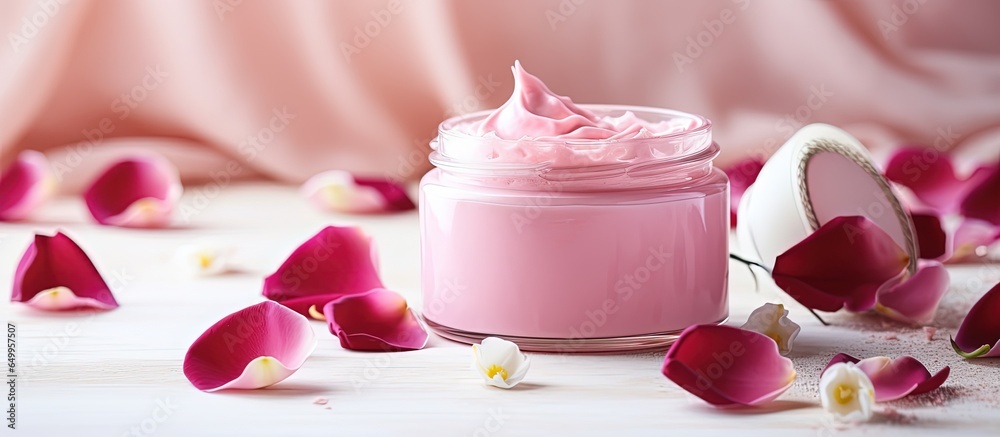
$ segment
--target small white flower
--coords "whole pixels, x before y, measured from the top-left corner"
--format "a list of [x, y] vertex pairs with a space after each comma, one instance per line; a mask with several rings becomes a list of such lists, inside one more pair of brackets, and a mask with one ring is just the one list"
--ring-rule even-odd
[[875, 391], [872, 383], [867, 375], [853, 363], [837, 363], [826, 369], [820, 380], [820, 397], [823, 408], [834, 415], [838, 420], [856, 422], [868, 421], [873, 413], [873, 406], [875, 402]]
[[515, 343], [495, 337], [487, 337], [478, 345], [473, 345], [473, 369], [479, 373], [487, 384], [497, 387], [507, 389], [514, 387], [523, 379], [530, 365], [530, 360], [521, 352]]
[[755, 331], [765, 335], [774, 340], [777, 344], [781, 355], [788, 355], [792, 348], [794, 340], [800, 332], [800, 326], [792, 321], [787, 317], [789, 313], [781, 304], [775, 304], [767, 303], [752, 312], [747, 321], [740, 329]]
[[201, 244], [189, 244], [177, 248], [173, 256], [172, 262], [181, 271], [190, 276], [206, 276], [218, 274], [224, 272], [228, 267], [228, 251], [217, 247]]

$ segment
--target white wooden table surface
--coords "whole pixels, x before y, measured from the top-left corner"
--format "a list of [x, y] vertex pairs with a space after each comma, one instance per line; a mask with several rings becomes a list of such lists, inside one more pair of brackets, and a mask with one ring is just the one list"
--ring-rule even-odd
[[[612, 356], [532, 354], [532, 367], [523, 384], [509, 391], [486, 387], [470, 369], [470, 347], [433, 337], [425, 350], [390, 354], [343, 351], [322, 322], [313, 323], [320, 343], [312, 356], [296, 374], [269, 389], [208, 394], [196, 390], [183, 376], [181, 362], [190, 343], [220, 317], [259, 301], [263, 277], [273, 271], [293, 248], [327, 224], [361, 224], [379, 244], [384, 283], [405, 295], [416, 309], [420, 307], [417, 214], [413, 213], [380, 217], [328, 215], [313, 209], [290, 187], [257, 184], [226, 187], [205, 203], [196, 199], [202, 189], [188, 189], [183, 203], [199, 211], [186, 225], [179, 217], [176, 228], [152, 231], [111, 228], [92, 224], [79, 198], [61, 198], [45, 206], [33, 223], [0, 224], [0, 283], [9, 288], [15, 265], [35, 230], [65, 229], [86, 250], [111, 283], [121, 308], [94, 315], [40, 313], [0, 302], [2, 318], [17, 325], [19, 371], [16, 431], [4, 430], [10, 435], [40, 436], [203, 435], [274, 435], [279, 436], [424, 434], [494, 436], [533, 435], [677, 435], [706, 434], [829, 435], [938, 435], [955, 430], [967, 435], [1000, 435], [1000, 360], [965, 362], [951, 351], [947, 341], [974, 300], [1000, 279], [1000, 266], [984, 264], [953, 268], [953, 288], [939, 312], [935, 337], [872, 316], [828, 315], [834, 326], [824, 327], [766, 280], [760, 292], [754, 292], [750, 274], [738, 263], [731, 266], [731, 324], [741, 325], [751, 310], [766, 301], [784, 302], [803, 328], [792, 355], [799, 376], [793, 388], [772, 405], [762, 409], [719, 411], [700, 402], [660, 375], [663, 352]], [[952, 378], [935, 393], [880, 406], [880, 412], [868, 425], [848, 426], [837, 424], [818, 406], [817, 388], [819, 370], [837, 351], [859, 356], [912, 354], [934, 371], [945, 365], [952, 365]], [[176, 246], [202, 239], [232, 246], [240, 272], [199, 279], [178, 275], [167, 261]], [[313, 404], [317, 398], [329, 399], [326, 405]]]

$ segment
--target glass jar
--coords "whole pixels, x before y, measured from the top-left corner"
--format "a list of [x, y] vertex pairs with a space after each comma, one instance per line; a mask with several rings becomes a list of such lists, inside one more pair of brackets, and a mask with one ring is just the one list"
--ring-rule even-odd
[[670, 126], [669, 133], [650, 137], [613, 140], [501, 139], [491, 135], [474, 136], [459, 128], [486, 118], [488, 111], [454, 117], [441, 123], [430, 159], [435, 166], [420, 183], [420, 209], [423, 315], [428, 325], [445, 338], [474, 343], [490, 335], [517, 342], [524, 350], [599, 352], [661, 348], [671, 343], [681, 331], [692, 324], [721, 323], [728, 315], [727, 277], [728, 273], [729, 203], [728, 178], [712, 164], [720, 149], [712, 140], [711, 121], [701, 116], [664, 109], [606, 105], [580, 105], [600, 115], [617, 117], [629, 110], [641, 119]]

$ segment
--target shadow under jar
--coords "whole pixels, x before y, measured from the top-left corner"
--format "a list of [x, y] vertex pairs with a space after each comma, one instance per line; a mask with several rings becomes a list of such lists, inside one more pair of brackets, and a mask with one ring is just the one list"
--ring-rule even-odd
[[423, 316], [430, 327], [448, 339], [474, 343], [488, 336], [507, 338], [526, 350], [560, 352], [608, 352], [664, 348], [691, 324], [722, 323], [729, 313], [727, 288], [729, 219], [728, 178], [711, 164], [720, 149], [712, 140], [710, 121], [704, 117], [666, 109], [605, 105], [580, 105], [600, 115], [619, 116], [630, 110], [641, 119], [670, 126], [667, 132], [651, 137], [612, 140], [500, 139], [492, 135], [475, 136], [460, 128], [486, 118], [488, 111], [454, 117], [441, 123], [430, 159], [435, 166], [420, 183], [420, 210]]

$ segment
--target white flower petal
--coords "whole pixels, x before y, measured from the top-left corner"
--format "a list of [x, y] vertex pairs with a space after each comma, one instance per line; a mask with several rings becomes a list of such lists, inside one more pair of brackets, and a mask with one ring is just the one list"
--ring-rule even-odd
[[487, 382], [490, 385], [501, 388], [508, 389], [513, 386], [509, 384], [498, 374], [491, 379], [488, 379]]
[[473, 356], [474, 360], [472, 364], [472, 369], [481, 373], [485, 375], [487, 371], [486, 367], [483, 366], [482, 361], [482, 356], [481, 349], [480, 345], [472, 345], [473, 351]]
[[782, 304], [775, 304], [767, 303], [752, 312], [747, 321], [740, 329], [755, 331], [765, 335], [775, 340], [779, 348], [779, 352], [783, 355], [787, 355], [792, 349], [793, 343], [800, 331], [800, 326], [792, 321], [787, 317], [789, 313]]
[[530, 366], [530, 360], [526, 357], [524, 357], [523, 361], [514, 373], [511, 373], [507, 379], [507, 383], [511, 386], [516, 385], [521, 382], [526, 374]]
[[520, 354], [519, 348], [515, 343], [502, 339], [494, 337], [487, 337], [482, 341], [480, 349], [482, 354], [481, 361], [485, 364], [498, 364], [506, 366], [511, 365], [510, 360]]
[[837, 363], [827, 369], [823, 374], [820, 381], [820, 395], [822, 407], [840, 420], [854, 422], [867, 421], [872, 417], [875, 400], [874, 387], [867, 375], [853, 363]]
[[205, 244], [188, 244], [180, 247], [175, 250], [172, 260], [173, 264], [181, 271], [190, 276], [208, 276], [223, 273], [228, 267], [229, 250]]
[[481, 344], [472, 346], [473, 352], [473, 361], [472, 366], [473, 370], [480, 374], [484, 381], [489, 385], [501, 388], [508, 389], [518, 384], [525, 376], [530, 364], [529, 359], [522, 354], [515, 343], [495, 337], [488, 337], [483, 340]]

